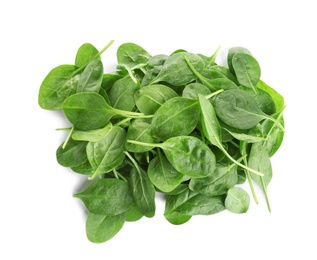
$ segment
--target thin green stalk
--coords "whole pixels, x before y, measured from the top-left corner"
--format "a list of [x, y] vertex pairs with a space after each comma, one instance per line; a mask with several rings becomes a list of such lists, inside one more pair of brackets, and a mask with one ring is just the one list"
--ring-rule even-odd
[[[251, 177], [251, 176], [248, 170], [245, 170], [246, 178], [247, 176], [248, 181], [251, 191], [253, 197], [256, 203], [257, 204], [258, 204], [258, 200], [254, 189], [253, 183]], [[247, 165], [247, 161], [245, 157], [243, 160], [243, 161], [245, 165]]]
[[226, 156], [233, 162], [239, 166], [243, 168], [260, 176], [264, 176], [264, 174], [251, 168], [250, 168], [247, 166], [243, 164], [242, 164], [236, 160], [232, 157], [231, 156], [225, 149], [222, 145], [220, 146], [219, 147]]
[[217, 56], [218, 56], [218, 54], [221, 48], [221, 46], [218, 46], [218, 47], [214, 54], [211, 56], [209, 61], [207, 65], [205, 66], [207, 67], [211, 66], [215, 61]]
[[224, 91], [224, 89], [221, 89], [208, 95], [204, 96], [207, 100], [208, 99]]
[[62, 147], [62, 149], [66, 149], [65, 148], [73, 132], [74, 128], [75, 127], [72, 127], [64, 143]]
[[157, 147], [161, 147], [161, 146], [160, 144], [150, 143], [141, 142], [133, 140], [127, 140], [128, 143], [137, 144], [137, 145], [146, 146], [153, 147], [153, 148]]
[[113, 125], [115, 126], [119, 126], [130, 121], [132, 118], [126, 118], [120, 121]]
[[127, 182], [127, 179], [115, 169], [113, 169], [113, 172], [116, 178], [119, 179], [120, 179], [120, 178], [126, 182]]
[[261, 182], [262, 186], [265, 196], [267, 204], [267, 206], [270, 213], [271, 211], [272, 213], [271, 208], [268, 195], [267, 190], [262, 177], [261, 178]]
[[59, 131], [71, 131], [72, 129], [72, 127], [67, 127], [69, 128], [57, 128], [54, 130]]

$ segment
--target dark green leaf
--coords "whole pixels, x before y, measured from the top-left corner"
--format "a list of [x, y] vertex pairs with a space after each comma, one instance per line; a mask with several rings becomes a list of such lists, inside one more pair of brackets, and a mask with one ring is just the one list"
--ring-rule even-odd
[[43, 81], [40, 87], [38, 99], [38, 102], [41, 108], [49, 110], [54, 110], [61, 109], [62, 105], [66, 98], [75, 93], [77, 88], [78, 81], [80, 77], [77, 67], [72, 65], [60, 65], [50, 71]]
[[96, 243], [102, 243], [107, 241], [114, 237], [121, 229], [123, 227], [125, 220], [125, 214], [123, 213], [118, 215], [112, 216], [111, 216], [96, 214], [89, 212], [88, 215], [86, 222], [86, 231], [87, 237], [91, 242]]
[[161, 140], [165, 140], [171, 137], [190, 134], [195, 128], [197, 124], [199, 116], [199, 111], [197, 101], [181, 97], [175, 97], [167, 101], [156, 111], [152, 120], [152, 132], [153, 136]]
[[114, 126], [108, 134], [104, 138], [97, 142], [89, 142], [87, 146], [87, 156], [90, 163], [94, 170], [94, 175], [91, 177], [93, 178], [97, 175], [108, 172], [120, 165], [123, 161], [125, 157], [123, 151], [124, 153], [126, 138], [126, 134], [124, 130], [120, 127]]
[[75, 194], [74, 197], [80, 198], [83, 202], [89, 211], [93, 213], [98, 214], [110, 216], [114, 216], [122, 213], [129, 209], [133, 204], [133, 199], [131, 195], [128, 183], [124, 181], [118, 179], [108, 178], [103, 178], [92, 183], [87, 189], [82, 192]]
[[72, 139], [69, 139], [65, 148], [63, 148], [64, 142], [59, 146], [56, 152], [56, 157], [59, 164], [65, 167], [74, 167], [84, 163], [87, 158], [86, 155], [86, 150], [87, 142], [76, 141]]

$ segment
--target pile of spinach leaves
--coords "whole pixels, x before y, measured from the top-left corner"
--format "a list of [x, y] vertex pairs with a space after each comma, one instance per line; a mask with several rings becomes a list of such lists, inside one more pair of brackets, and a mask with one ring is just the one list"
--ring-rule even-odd
[[228, 68], [215, 62], [219, 49], [210, 57], [178, 49], [170, 55], [159, 54], [152, 56], [143, 48], [133, 43], [122, 44], [117, 51], [118, 69], [113, 73], [105, 73], [100, 56], [113, 42], [112, 40], [105, 48], [99, 51], [89, 43], [84, 44], [78, 49], [74, 65], [61, 65], [51, 70], [40, 86], [38, 101], [41, 108], [49, 110], [62, 110], [70, 124], [69, 128], [59, 129], [68, 131], [67, 139], [57, 148], [56, 156], [58, 163], [65, 167], [69, 167], [76, 173], [87, 175], [90, 183], [89, 187], [73, 196], [82, 200], [88, 210], [86, 229], [88, 239], [95, 243], [105, 242], [118, 233], [126, 221], [137, 221], [144, 216], [150, 218], [155, 215], [155, 196], [157, 192], [164, 194], [166, 199], [164, 216], [171, 224], [183, 224], [195, 215], [208, 215], [217, 213], [226, 209], [235, 213], [244, 213], [249, 209], [250, 197], [242, 187], [249, 189], [256, 203], [258, 202], [254, 187], [254, 182], [263, 189], [269, 211], [270, 207], [267, 188], [272, 178], [272, 169], [270, 157], [274, 155], [282, 143], [284, 132], [283, 111], [285, 107], [283, 96], [260, 79], [261, 73], [259, 64], [248, 49], [236, 47], [229, 49], [227, 58]]

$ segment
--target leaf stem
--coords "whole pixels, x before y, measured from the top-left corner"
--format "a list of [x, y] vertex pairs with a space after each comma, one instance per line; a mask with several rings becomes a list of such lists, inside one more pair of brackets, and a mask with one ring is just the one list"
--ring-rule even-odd
[[75, 127], [71, 127], [70, 131], [62, 147], [62, 149], [66, 149], [65, 148], [73, 132], [74, 128]]
[[155, 148], [156, 147], [161, 147], [161, 144], [152, 143], [138, 142], [140, 141], [131, 140], [127, 140], [128, 143], [130, 143], [143, 146], [147, 146]]
[[264, 174], [251, 168], [250, 168], [247, 166], [243, 164], [242, 164], [236, 160], [232, 157], [231, 156], [225, 149], [222, 145], [220, 145], [222, 152], [233, 162], [239, 166], [251, 172], [260, 176], [264, 176]]
[[119, 126], [125, 123], [130, 121], [132, 118], [126, 118], [114, 124], [114, 126]]
[[265, 186], [263, 178], [261, 176], [260, 180], [261, 178], [261, 182], [262, 186], [265, 196], [267, 204], [267, 205], [269, 212], [272, 212], [269, 199], [266, 186]]
[[54, 130], [59, 131], [71, 131], [72, 129], [72, 127], [67, 127], [69, 128], [57, 128]]
[[209, 99], [214, 96], [224, 91], [224, 89], [221, 89], [219, 90], [203, 97], [207, 98], [205, 99]]
[[114, 40], [113, 40], [109, 41], [109, 42], [99, 53], [95, 55], [93, 59], [95, 59], [102, 55], [109, 47], [113, 44]]
[[116, 178], [119, 179], [120, 178], [126, 182], [127, 182], [127, 179], [115, 169], [113, 169], [113, 172]]
[[[258, 200], [255, 192], [253, 184], [249, 171], [246, 168], [245, 171], [248, 181], [251, 191], [251, 192], [256, 204], [258, 204]], [[243, 161], [245, 165], [247, 165], [247, 161], [245, 157], [243, 160]], [[262, 177], [261, 178], [262, 180]]]

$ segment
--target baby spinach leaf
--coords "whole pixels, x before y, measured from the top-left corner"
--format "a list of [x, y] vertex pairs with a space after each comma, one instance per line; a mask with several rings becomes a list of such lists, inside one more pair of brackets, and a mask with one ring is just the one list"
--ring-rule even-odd
[[178, 224], [182, 224], [182, 221], [189, 221], [189, 216], [198, 215], [208, 215], [217, 213], [224, 210], [223, 200], [221, 196], [215, 196], [211, 197], [196, 193], [188, 189], [183, 192], [177, 195], [173, 196], [168, 196], [166, 200], [166, 205], [164, 214], [168, 221], [173, 220], [172, 225], [174, 221]]
[[71, 167], [72, 170], [77, 173], [87, 175], [92, 175], [94, 172], [94, 170], [88, 160], [87, 156], [86, 155], [86, 159], [82, 164], [75, 166]]
[[105, 138], [111, 130], [112, 128], [112, 124], [110, 123], [109, 122], [106, 126], [100, 129], [93, 130], [87, 131], [73, 130], [72, 137], [74, 140], [83, 141], [97, 142]]
[[210, 68], [203, 71], [202, 74], [204, 76], [211, 79], [218, 78], [226, 78], [232, 81], [237, 85], [239, 84], [235, 76], [230, 70], [229, 68], [219, 65], [215, 65], [211, 67]]
[[134, 93], [134, 99], [137, 107], [139, 111], [147, 115], [151, 115], [155, 113], [160, 106], [161, 106], [168, 100], [179, 95], [172, 89], [164, 85], [156, 84], [153, 85], [151, 85], [144, 87], [143, 87]]
[[250, 198], [247, 192], [240, 188], [235, 187], [230, 189], [229, 188], [227, 196], [225, 200], [225, 205], [226, 209], [234, 213], [244, 213], [248, 211], [249, 206], [250, 202]]
[[94, 174], [92, 175], [90, 179], [94, 178], [98, 175], [102, 173], [106, 173], [110, 171], [118, 166], [123, 162], [124, 158], [124, 154], [126, 135], [125, 131], [120, 127], [114, 126], [108, 134], [104, 138], [97, 142], [89, 142], [87, 146], [87, 151], [86, 149], [88, 159], [90, 163], [94, 170]]
[[198, 99], [198, 95], [200, 94], [204, 96], [211, 94], [211, 92], [209, 89], [209, 88], [202, 84], [198, 83], [191, 83], [187, 85], [186, 86], [183, 90], [182, 94], [182, 98], [183, 97], [191, 99]]
[[192, 197], [198, 193], [189, 190], [188, 187], [185, 190], [180, 193], [176, 195], [168, 195], [166, 198], [164, 217], [172, 224], [177, 225], [183, 224], [190, 220], [191, 216], [180, 213], [175, 210], [176, 209], [185, 202]]
[[89, 43], [84, 43], [86, 44], [81, 45], [77, 52], [75, 60], [75, 66], [80, 67], [84, 66], [94, 59], [100, 59], [100, 56], [98, 56], [99, 52], [93, 45]]
[[204, 177], [212, 174], [215, 169], [216, 164], [214, 155], [207, 145], [198, 138], [191, 136], [178, 136], [170, 138], [163, 143], [145, 143], [131, 140], [127, 140], [127, 142], [145, 146], [153, 147], [157, 147], [162, 148], [168, 160], [175, 169], [182, 174], [195, 178]]
[[141, 213], [145, 216], [150, 218], [155, 215], [155, 189], [149, 178], [147, 174], [136, 162], [131, 156], [128, 152], [124, 153], [127, 155], [134, 165], [132, 169], [130, 174], [129, 183], [131, 191], [132, 196], [136, 205]]
[[83, 71], [80, 76], [77, 87], [77, 93], [82, 92], [96, 92], [98, 93], [101, 87], [102, 80], [103, 74], [103, 65], [101, 61], [97, 59], [95, 59], [88, 63], [88, 64]]
[[117, 58], [118, 64], [123, 65], [128, 69], [131, 69], [140, 65], [141, 64], [146, 64], [149, 59], [151, 56], [148, 52], [138, 45], [133, 43], [125, 43], [121, 45], [120, 45], [117, 51]]
[[165, 61], [169, 56], [168, 55], [160, 54], [161, 55], [156, 55], [151, 57], [148, 61], [145, 74], [141, 82], [141, 87], [146, 86], [150, 84], [150, 83], [159, 73], [160, 72]]
[[[266, 119], [276, 122], [274, 118], [270, 117], [262, 112], [257, 103], [252, 96], [248, 92], [238, 89], [232, 89], [223, 92], [219, 94], [214, 97], [213, 102], [217, 116], [225, 123], [230, 126], [240, 129], [249, 129], [253, 127], [261, 121], [261, 120]], [[279, 123], [278, 125], [283, 129], [283, 128]]]
[[197, 71], [190, 61], [185, 55], [184, 58], [188, 65], [191, 69], [192, 71], [202, 83], [204, 85], [208, 87], [212, 92], [222, 89], [233, 89], [238, 88], [235, 84], [235, 83], [230, 80], [226, 78], [224, 78], [210, 79], [205, 77]]
[[221, 125], [222, 129], [226, 131], [234, 137], [235, 139], [249, 143], [264, 141], [265, 139], [263, 136], [262, 128], [259, 124], [252, 128], [247, 130], [244, 130], [236, 129], [225, 124], [226, 123], [221, 123]]
[[270, 182], [272, 178], [272, 168], [269, 155], [267, 149], [261, 144], [263, 143], [254, 143], [252, 145], [250, 153], [248, 162], [249, 166], [257, 170], [261, 171], [264, 175], [262, 176], [258, 176], [251, 173], [251, 176], [253, 180], [261, 186], [265, 194], [267, 205], [270, 212], [272, 210], [271, 209], [267, 191], [267, 187]]
[[270, 95], [266, 92], [260, 89], [257, 89], [257, 93], [252, 93], [259, 106], [259, 107], [265, 114], [270, 115], [274, 114], [276, 111], [276, 107], [274, 101]]
[[[268, 152], [270, 157], [272, 157], [277, 151], [281, 145], [284, 137], [284, 131], [283, 131], [273, 122], [268, 120], [264, 120], [262, 124], [262, 127], [265, 138], [265, 142], [264, 140], [263, 145], [265, 147]], [[273, 115], [273, 116], [280, 124], [284, 126], [284, 124], [283, 111], [278, 114]]]
[[105, 91], [108, 91], [113, 85], [116, 81], [124, 77], [122, 76], [124, 75], [109, 73], [105, 74], [103, 74], [103, 76], [101, 86]]
[[160, 190], [164, 192], [169, 192], [175, 189], [183, 180], [183, 175], [178, 172], [169, 162], [165, 156], [161, 154], [162, 153], [158, 150], [157, 156], [152, 159], [149, 164], [148, 167], [147, 173], [149, 178], [154, 185]]
[[111, 118], [116, 115], [124, 117], [141, 118], [145, 116], [140, 113], [131, 112], [117, 109], [110, 107], [105, 100], [100, 94], [92, 92], [81, 92], [73, 95], [66, 99], [62, 107], [65, 114], [69, 121], [73, 124], [76, 129], [85, 131], [89, 130], [93, 130], [102, 128], [106, 126]]
[[189, 187], [192, 190], [206, 196], [213, 196], [225, 194], [228, 190], [236, 185], [238, 180], [237, 171], [235, 164], [231, 165], [217, 164], [214, 173], [209, 176], [202, 178], [193, 178], [190, 180]]
[[166, 82], [174, 86], [180, 86], [185, 85], [191, 82], [196, 79], [196, 76], [188, 66], [184, 58], [185, 56], [189, 60], [193, 67], [199, 72], [203, 70], [205, 65], [203, 60], [199, 56], [189, 52], [180, 52], [182, 53], [177, 53], [167, 58], [159, 74], [152, 80], [150, 84], [153, 84], [161, 82]]
[[104, 178], [98, 180], [94, 182], [85, 190], [81, 192], [74, 195], [74, 197], [81, 199], [89, 211], [95, 214], [98, 214], [110, 216], [114, 216], [122, 213], [129, 209], [133, 204], [133, 199], [131, 195], [128, 183], [122, 180], [110, 178]]
[[199, 115], [199, 111], [197, 101], [181, 97], [175, 97], [167, 101], [156, 111], [152, 120], [152, 132], [153, 136], [161, 140], [165, 140], [169, 138], [174, 136], [187, 135], [191, 133], [195, 128], [197, 124]]
[[111, 216], [96, 214], [89, 212], [88, 215], [86, 222], [86, 231], [87, 237], [91, 242], [96, 243], [102, 243], [107, 241], [114, 237], [121, 229], [123, 227], [125, 220], [125, 213], [120, 214], [113, 216]]
[[59, 164], [65, 167], [73, 167], [77, 166], [81, 164], [85, 161], [86, 157], [86, 150], [87, 142], [76, 141], [72, 139], [69, 139], [65, 148], [63, 148], [64, 144], [63, 142], [58, 148], [56, 152], [56, 157]]
[[236, 75], [238, 82], [242, 85], [247, 87], [251, 89], [255, 92], [257, 92], [256, 87], [261, 75], [261, 70], [259, 65], [256, 59], [252, 56], [248, 54], [242, 53], [235, 53], [232, 59], [232, 65]]
[[135, 105], [134, 97], [134, 93], [139, 89], [139, 85], [134, 82], [130, 77], [126, 77], [116, 81], [108, 93], [110, 102], [113, 108], [129, 111], [132, 111]]
[[192, 177], [204, 177], [209, 175], [213, 173], [215, 169], [216, 165], [215, 160], [215, 156], [206, 144], [205, 144], [199, 139], [195, 137], [187, 136], [177, 136], [169, 139], [159, 146], [162, 148], [168, 160], [173, 166], [176, 170], [182, 174]]
[[[200, 194], [196, 194], [191, 198], [184, 202], [182, 204], [172, 210], [182, 215], [190, 216], [199, 215], [209, 215], [217, 213], [224, 210], [225, 209], [223, 200], [222, 196], [207, 196]], [[166, 212], [169, 213], [171, 212]]]
[[211, 143], [212, 144], [218, 147], [225, 155], [228, 159], [239, 166], [256, 174], [261, 175], [262, 175], [262, 173], [253, 169], [250, 168], [242, 164], [238, 161], [233, 158], [226, 150], [222, 144], [222, 138], [221, 134], [222, 134], [219, 122], [216, 115], [215, 110], [210, 102], [205, 98], [201, 96], [199, 96], [199, 104], [201, 112], [202, 131], [204, 135]]
[[131, 206], [126, 212], [125, 210], [125, 221], [129, 222], [133, 222], [138, 220], [142, 218], [144, 216], [140, 211], [136, 205], [137, 204], [133, 204], [132, 208]]
[[233, 47], [231, 48], [230, 48], [228, 52], [227, 59], [228, 66], [230, 70], [234, 75], [235, 73], [235, 71], [234, 71], [232, 63], [233, 57], [236, 53], [242, 53], [247, 54], [252, 56], [251, 52], [247, 49], [243, 47]]
[[40, 87], [38, 99], [38, 102], [41, 108], [49, 110], [54, 110], [61, 109], [63, 103], [65, 99], [76, 92], [77, 87], [80, 76], [78, 71], [78, 67], [71, 65], [60, 65], [50, 71], [43, 81]]
[[266, 84], [266, 83], [261, 80], [259, 80], [256, 86], [257, 88], [262, 90], [266, 92], [271, 96], [274, 101], [276, 109], [276, 113], [279, 113], [283, 111], [284, 107], [284, 99], [277, 91]]
[[[137, 120], [136, 119], [129, 127], [127, 133], [127, 139], [132, 140], [151, 143], [155, 141], [151, 133], [151, 124], [148, 123], [143, 121]], [[148, 151], [152, 149], [152, 147], [149, 147], [137, 145], [130, 143], [126, 143], [125, 147], [127, 151], [140, 153]]]
[[73, 95], [66, 99], [62, 107], [65, 114], [69, 121], [73, 124], [76, 129], [83, 130], [93, 130], [102, 128], [106, 126], [110, 119], [112, 117], [116, 114], [107, 104], [101, 95], [93, 92], [81, 92]]

